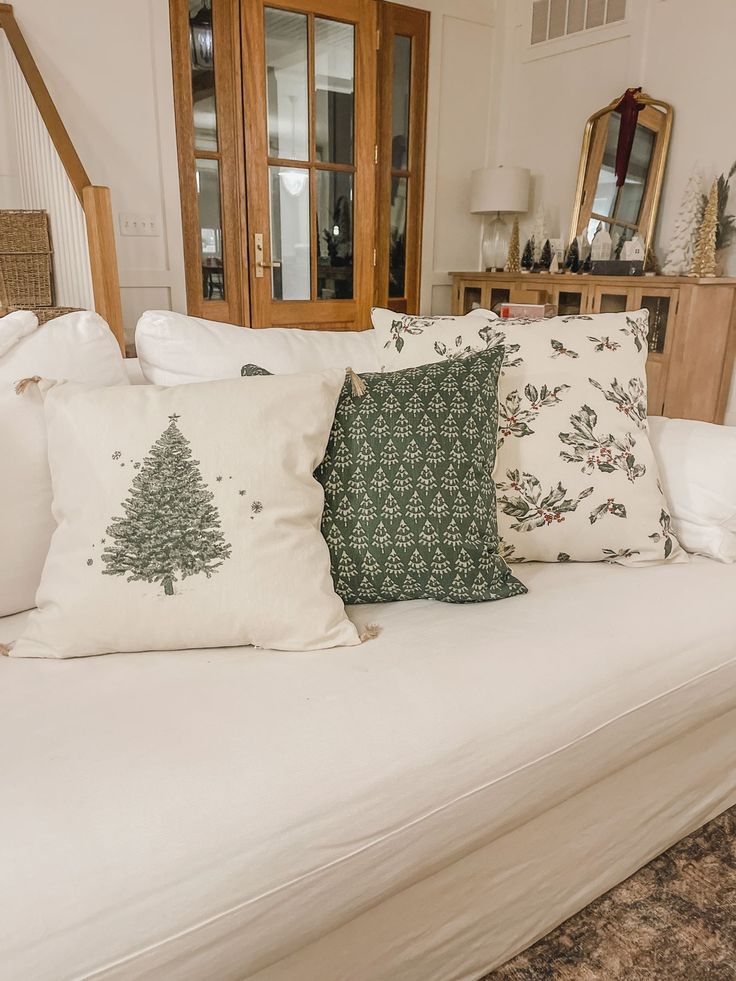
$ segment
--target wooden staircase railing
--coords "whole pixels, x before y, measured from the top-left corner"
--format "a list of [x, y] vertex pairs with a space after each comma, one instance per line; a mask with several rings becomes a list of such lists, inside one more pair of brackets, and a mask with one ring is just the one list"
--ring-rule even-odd
[[17, 23], [11, 4], [0, 3], [0, 27], [5, 34], [58, 155], [85, 213], [95, 309], [107, 321], [123, 352], [125, 348], [121, 299], [110, 191], [108, 187], [92, 185]]

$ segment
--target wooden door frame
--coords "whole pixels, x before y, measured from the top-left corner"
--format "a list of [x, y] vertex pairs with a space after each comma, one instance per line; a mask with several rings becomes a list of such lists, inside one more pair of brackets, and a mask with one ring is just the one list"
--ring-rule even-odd
[[[248, 233], [250, 240], [257, 233], [263, 234], [265, 259], [271, 260], [268, 166], [268, 141], [266, 109], [263, 7], [268, 6], [355, 24], [355, 75], [354, 158], [355, 173], [352, 226], [353, 240], [353, 300], [271, 300], [271, 276], [257, 278], [254, 262], [249, 265], [252, 327], [285, 326], [340, 330], [369, 329], [373, 296], [373, 217], [375, 213], [375, 181], [374, 136], [376, 129], [376, 60], [375, 56], [376, 0], [244, 0], [241, 21], [241, 40], [244, 62], [253, 67], [243, 77], [243, 106], [263, 106], [262, 113], [245, 112]], [[314, 160], [305, 165], [310, 171], [310, 216], [314, 214]], [[314, 126], [314, 108], [310, 83], [310, 128]], [[317, 260], [312, 233], [312, 263]]]
[[[430, 13], [426, 11], [384, 1], [380, 6], [377, 103], [378, 109], [377, 160], [375, 303], [402, 312], [415, 313], [419, 311], [423, 223]], [[403, 298], [390, 298], [388, 291], [390, 257], [388, 249], [379, 247], [390, 241], [390, 198], [393, 178], [392, 141], [393, 59], [393, 38], [397, 35], [409, 36], [412, 42], [410, 80], [409, 126], [406, 170], [399, 175], [409, 178], [406, 224], [405, 285]]]
[[[188, 314], [213, 320], [245, 325], [251, 323], [247, 292], [245, 221], [245, 186], [237, 177], [244, 169], [243, 147], [241, 63], [239, 46], [240, 30], [239, 4], [230, 0], [213, 0], [213, 32], [218, 149], [216, 153], [196, 149], [194, 139], [192, 81], [189, 51], [189, 0], [169, 0], [174, 95], [187, 305]], [[225, 299], [205, 300], [202, 285], [202, 270], [195, 162], [197, 158], [218, 159], [219, 164]]]

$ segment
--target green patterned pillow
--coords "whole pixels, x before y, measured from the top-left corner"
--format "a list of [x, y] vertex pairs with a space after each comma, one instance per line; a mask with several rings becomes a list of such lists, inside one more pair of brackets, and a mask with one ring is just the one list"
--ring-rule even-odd
[[[411, 368], [393, 373], [363, 374], [359, 393], [349, 379], [342, 390], [324, 461], [316, 473], [326, 492], [322, 530], [329, 547], [336, 590], [345, 602], [351, 604], [430, 598], [450, 602], [478, 602], [505, 598], [527, 592], [499, 555], [495, 489], [491, 475], [495, 458], [498, 417], [497, 385], [504, 351], [496, 348], [473, 357]], [[262, 369], [248, 364], [240, 371], [244, 375], [268, 374]]]

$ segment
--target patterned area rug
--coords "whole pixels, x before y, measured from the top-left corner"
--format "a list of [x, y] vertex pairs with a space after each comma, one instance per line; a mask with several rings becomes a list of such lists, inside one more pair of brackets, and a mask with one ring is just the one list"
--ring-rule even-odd
[[735, 806], [680, 842], [567, 921], [544, 938], [480, 981], [625, 981], [736, 981], [736, 810]]

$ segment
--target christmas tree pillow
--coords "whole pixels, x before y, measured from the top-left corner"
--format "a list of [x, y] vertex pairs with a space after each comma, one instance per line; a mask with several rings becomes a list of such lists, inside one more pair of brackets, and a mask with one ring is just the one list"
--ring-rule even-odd
[[213, 382], [164, 389], [148, 386], [95, 389], [66, 382], [31, 384], [22, 398], [44, 398], [55, 515], [58, 521], [38, 592], [38, 608], [10, 653], [29, 657], [71, 657], [121, 651], [170, 650], [248, 645], [285, 650], [302, 650], [358, 644], [358, 636], [331, 584], [328, 550], [319, 529], [325, 495], [312, 474], [323, 458], [345, 372], [335, 370], [318, 374]]
[[[325, 458], [316, 474], [326, 490], [322, 529], [330, 549], [333, 577], [338, 594], [349, 604], [428, 598], [452, 602], [476, 602], [501, 599], [527, 592], [498, 554], [495, 490], [491, 476], [495, 454], [498, 413], [497, 381], [504, 350], [499, 349], [471, 358], [404, 370], [393, 374], [365, 374], [344, 384]], [[244, 366], [243, 375], [262, 373], [258, 367]]]
[[[673, 531], [648, 433], [646, 375], [648, 312], [643, 310], [631, 313], [565, 316], [542, 320], [516, 319], [491, 322], [475, 312], [464, 319], [476, 321], [475, 335], [467, 328], [462, 339], [462, 349], [487, 350], [503, 343], [506, 354], [500, 381], [499, 443], [494, 475], [498, 491], [499, 527], [504, 553], [511, 561], [614, 561], [631, 566], [685, 558]], [[420, 334], [404, 333], [402, 349], [391, 343], [393, 334], [382, 319], [373, 317], [385, 369], [395, 371], [418, 360], [443, 361], [457, 357], [452, 328], [440, 321]]]

